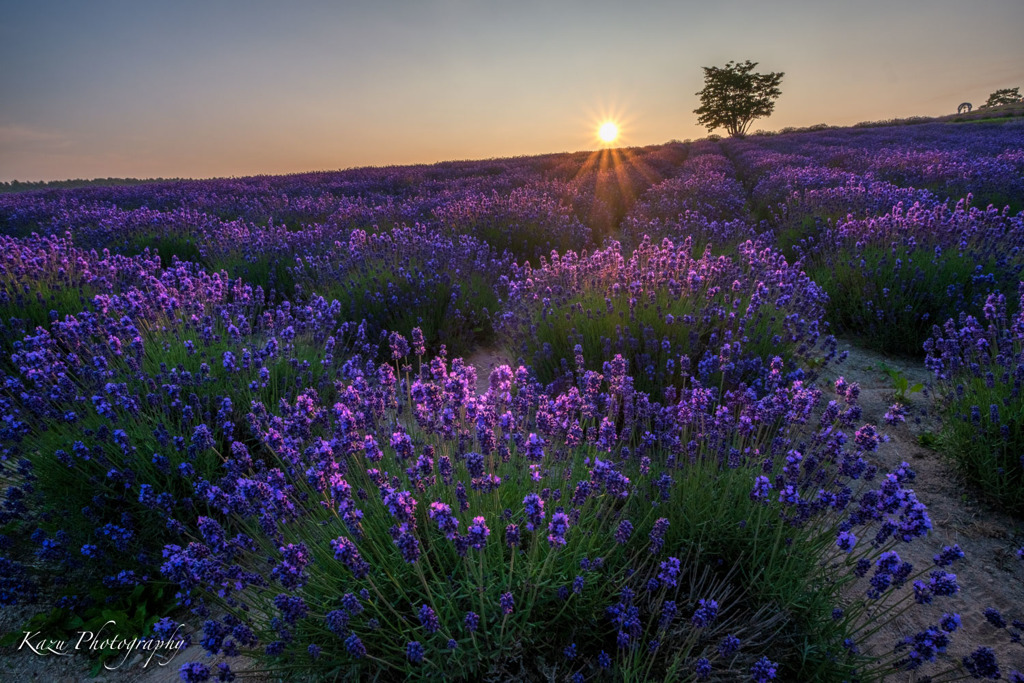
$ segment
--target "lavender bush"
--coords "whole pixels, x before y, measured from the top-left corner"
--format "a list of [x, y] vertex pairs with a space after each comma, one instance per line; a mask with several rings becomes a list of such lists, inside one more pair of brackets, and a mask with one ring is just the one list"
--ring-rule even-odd
[[[935, 326], [934, 335], [926, 344], [928, 366], [936, 374], [944, 403], [944, 419], [939, 445], [957, 464], [982, 495], [1006, 510], [1018, 513], [1024, 512], [1024, 401], [1020, 392], [1024, 378], [1024, 306], [1019, 301], [1016, 314], [1009, 313], [1006, 298], [1001, 294], [991, 294], [984, 305], [984, 321], [963, 313], [958, 320], [948, 320], [942, 328]], [[1019, 297], [1024, 298], [1024, 283], [1020, 284]]]
[[818, 248], [807, 257], [807, 270], [830, 294], [829, 317], [839, 329], [857, 335], [866, 345], [885, 351], [918, 355], [934, 324], [964, 312], [979, 314], [987, 295], [1018, 281], [1024, 262], [1024, 215], [1012, 216], [1004, 212], [976, 210], [965, 199], [951, 211], [945, 203], [929, 209], [918, 205], [905, 209], [901, 205], [877, 218], [844, 221], [822, 233]]
[[749, 242], [739, 246], [737, 257], [692, 254], [689, 240], [677, 247], [667, 239], [660, 246], [644, 241], [628, 259], [617, 243], [591, 254], [568, 253], [536, 270], [525, 268], [508, 282], [507, 310], [500, 324], [511, 353], [524, 357], [544, 384], [566, 376], [600, 369], [616, 355], [622, 356], [638, 389], [660, 397], [668, 387], [680, 387], [692, 379], [706, 386], [733, 386], [741, 382], [755, 382], [760, 371], [774, 355], [818, 363], [833, 352], [834, 343], [820, 320], [828, 298], [816, 284], [776, 253]]
[[[353, 382], [332, 408], [310, 390], [274, 414], [256, 403], [251, 419], [270, 468], [234, 472], [217, 482], [209, 511], [195, 519], [196, 533], [164, 549], [163, 575], [182, 587], [181, 601], [206, 618], [201, 643], [211, 654], [249, 650], [278, 672], [384, 672], [419, 679], [444, 674], [458, 678], [610, 675], [648, 680], [710, 675], [732, 678], [770, 670], [801, 678], [850, 673], [870, 661], [849, 643], [874, 627], [867, 617], [899, 593], [913, 592], [921, 603], [957, 591], [954, 575], [901, 562], [893, 548], [926, 533], [931, 522], [905, 483], [914, 476], [907, 468], [879, 480], [863, 458], [882, 438], [866, 425], [845, 445], [836, 428], [849, 428], [857, 416], [856, 387], [838, 384], [840, 399], [823, 406], [821, 393], [785, 378], [778, 358], [767, 373], [771, 394], [760, 401], [741, 391], [718, 400], [708, 390], [692, 389], [672, 404], [660, 405], [635, 392], [621, 369], [606, 378], [591, 372], [584, 385], [557, 396], [546, 397], [524, 369], [496, 368], [486, 394], [474, 396], [475, 370], [444, 358], [417, 358], [408, 384], [387, 364]], [[873, 666], [917, 668], [930, 656], [907, 657], [899, 644]], [[871, 583], [850, 600], [844, 587], [871, 570]], [[397, 370], [412, 360], [395, 351]], [[931, 580], [911, 583], [931, 570]]]

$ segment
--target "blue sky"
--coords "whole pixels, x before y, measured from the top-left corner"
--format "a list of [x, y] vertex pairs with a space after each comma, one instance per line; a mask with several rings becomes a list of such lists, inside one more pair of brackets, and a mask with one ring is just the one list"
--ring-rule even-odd
[[1024, 86], [1024, 3], [1019, 0], [845, 2], [629, 2], [486, 2], [434, 1], [270, 2], [229, 0], [140, 2], [34, 0], [4, 3], [0, 34], [0, 181], [119, 176], [209, 177], [534, 154], [596, 148], [596, 126], [607, 117], [621, 123], [623, 145], [644, 145], [705, 136], [694, 115], [703, 66], [752, 59], [763, 69], [786, 72], [775, 114], [752, 127], [765, 129], [951, 113], [962, 100], [980, 104], [995, 88]]

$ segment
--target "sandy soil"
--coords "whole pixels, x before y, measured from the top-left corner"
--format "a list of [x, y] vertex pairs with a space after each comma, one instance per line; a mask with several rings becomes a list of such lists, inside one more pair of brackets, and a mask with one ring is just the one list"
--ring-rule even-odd
[[[962, 629], [954, 635], [948, 655], [958, 660], [983, 645], [995, 650], [1005, 679], [1011, 669], [1024, 670], [1024, 645], [1011, 643], [1008, 633], [989, 624], [982, 613], [988, 607], [998, 608], [1006, 620], [1024, 619], [1024, 563], [1016, 558], [1016, 550], [1024, 545], [1024, 520], [1005, 515], [981, 502], [949, 462], [938, 453], [919, 444], [920, 435], [940, 430], [928, 384], [932, 379], [921, 361], [888, 357], [844, 343], [839, 347], [851, 353], [845, 362], [828, 371], [822, 380], [830, 380], [840, 375], [861, 386], [862, 421], [876, 425], [891, 438], [876, 453], [875, 464], [888, 471], [906, 461], [918, 475], [912, 486], [920, 500], [927, 506], [934, 528], [929, 536], [897, 549], [902, 558], [920, 568], [932, 564], [932, 556], [944, 546], [958, 543], [966, 555], [950, 569], [957, 575], [961, 591], [956, 597], [938, 599], [926, 609], [911, 609], [905, 618], [896, 619], [872, 638], [869, 646], [877, 653], [890, 649], [901, 636], [917, 632], [937, 622], [943, 612], [958, 612], [962, 618]], [[882, 366], [902, 372], [911, 385], [919, 382], [927, 385], [924, 392], [911, 394], [907, 422], [896, 427], [885, 425], [883, 417], [894, 400], [893, 382]], [[892, 675], [888, 680], [914, 680], [906, 675]]]
[[488, 390], [488, 379], [492, 370], [502, 365], [508, 365], [514, 369], [515, 365], [505, 352], [494, 348], [478, 347], [471, 355], [466, 358], [467, 363], [475, 368], [477, 372], [477, 392], [481, 394]]
[[[77, 683], [181, 683], [179, 671], [184, 662], [200, 661], [209, 667], [216, 677], [216, 664], [227, 660], [236, 674], [255, 665], [252, 661], [241, 657], [226, 660], [222, 657], [212, 658], [206, 655], [196, 643], [188, 648], [162, 664], [158, 657], [154, 656], [147, 662], [148, 652], [136, 652], [124, 662], [111, 662], [112, 670], [101, 669], [93, 675], [91, 661], [86, 654], [80, 653], [69, 656], [37, 655], [26, 645], [19, 650], [17, 646], [0, 647], [0, 682]], [[24, 633], [23, 624], [35, 613], [49, 609], [49, 602], [0, 609], [0, 637], [10, 632]], [[264, 676], [245, 678], [249, 681], [266, 681], [271, 680]], [[180, 616], [188, 625], [192, 624], [187, 617]], [[193, 635], [193, 642], [201, 636], [201, 632]], [[68, 648], [73, 649], [74, 637]], [[195, 632], [200, 623], [190, 629]]]

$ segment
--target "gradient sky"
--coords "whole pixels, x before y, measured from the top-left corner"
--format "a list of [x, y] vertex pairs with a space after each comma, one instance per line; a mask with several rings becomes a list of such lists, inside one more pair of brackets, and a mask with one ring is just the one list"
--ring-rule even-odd
[[0, 181], [106, 177], [193, 177], [234, 176], [524, 155], [597, 148], [596, 127], [604, 117], [620, 121], [623, 145], [645, 145], [706, 136], [695, 120], [703, 66], [752, 59], [762, 71], [785, 71], [775, 115], [752, 124], [763, 129], [952, 113], [963, 100], [979, 105], [996, 88], [1024, 86], [1024, 0], [889, 0], [764, 2], [759, 0], [625, 2], [585, 1], [338, 0], [334, 2], [238, 0], [112, 1], [3, 0], [0, 4]]

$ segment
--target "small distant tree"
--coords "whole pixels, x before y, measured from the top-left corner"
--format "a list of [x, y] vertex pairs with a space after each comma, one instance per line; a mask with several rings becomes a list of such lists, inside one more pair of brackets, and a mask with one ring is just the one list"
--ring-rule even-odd
[[753, 120], [771, 115], [774, 108], [774, 101], [782, 94], [779, 88], [784, 72], [760, 74], [753, 71], [757, 64], [748, 60], [742, 63], [729, 62], [723, 67], [704, 67], [704, 88], [696, 94], [700, 97], [701, 106], [693, 111], [698, 115], [698, 123], [706, 127], [709, 132], [723, 126], [730, 136], [741, 136], [745, 134]]
[[997, 90], [988, 96], [988, 100], [979, 108], [988, 108], [1001, 105], [1017, 103], [1021, 101], [1020, 87], [1006, 88]]

